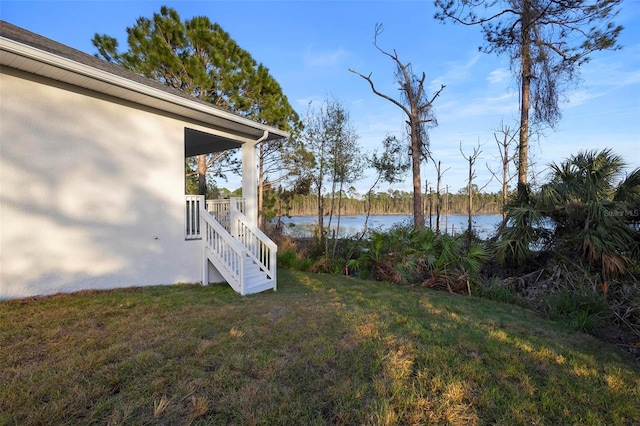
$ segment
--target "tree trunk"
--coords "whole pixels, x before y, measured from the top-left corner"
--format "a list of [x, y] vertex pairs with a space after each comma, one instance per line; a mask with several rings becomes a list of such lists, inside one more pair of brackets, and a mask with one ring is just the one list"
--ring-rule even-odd
[[448, 226], [449, 206], [449, 187], [447, 184], [446, 188], [445, 199], [445, 233], [449, 232], [448, 231]]
[[507, 218], [507, 212], [506, 208], [508, 201], [508, 177], [509, 165], [508, 146], [506, 143], [504, 146], [503, 168], [502, 191], [502, 224], [506, 226]]
[[207, 169], [207, 159], [205, 154], [203, 154], [198, 156], [197, 161], [198, 185], [198, 191], [199, 195], [204, 195], [206, 198], [207, 192], [207, 185], [206, 181]]
[[[428, 213], [429, 229], [433, 229], [432, 226], [432, 205], [433, 193], [432, 189], [428, 186], [428, 182], [425, 178], [425, 195], [428, 199]], [[428, 190], [428, 198], [427, 195], [427, 188]]]
[[318, 224], [318, 245], [322, 244], [323, 238], [323, 219], [324, 215], [323, 206], [323, 201], [321, 193], [321, 187], [319, 187], [317, 193], [317, 202]]
[[473, 183], [472, 185], [473, 177], [473, 164], [475, 157], [470, 155], [468, 162], [469, 161], [468, 189], [468, 218], [467, 241], [467, 248], [470, 249], [472, 240], [472, 223], [473, 201]]
[[420, 168], [422, 159], [421, 156], [421, 146], [420, 135], [418, 125], [419, 121], [419, 117], [415, 120], [411, 120], [412, 124], [411, 129], [411, 146], [412, 164], [413, 186], [413, 207], [414, 227], [420, 229], [424, 228], [425, 224], [422, 201], [421, 186], [421, 173]]
[[523, 6], [521, 32], [522, 41], [521, 46], [521, 95], [520, 118], [520, 125], [518, 161], [518, 194], [523, 195], [527, 183], [528, 161], [529, 110], [530, 108], [530, 81], [532, 77], [531, 72], [531, 49], [530, 26], [531, 19], [530, 0], [523, 0]]
[[335, 259], [340, 229], [341, 214], [342, 200], [343, 185], [341, 181], [339, 189], [338, 201], [337, 216], [336, 233], [336, 237], [333, 242], [332, 260], [333, 259]]
[[441, 163], [442, 162], [438, 161], [437, 168], [437, 173], [436, 196], [436, 233], [440, 235], [440, 214], [441, 216], [440, 207], [440, 196], [441, 174]]

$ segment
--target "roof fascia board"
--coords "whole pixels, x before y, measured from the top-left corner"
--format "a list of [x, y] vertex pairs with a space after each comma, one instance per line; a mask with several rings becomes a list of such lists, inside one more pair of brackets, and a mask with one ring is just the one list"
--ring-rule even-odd
[[151, 87], [105, 71], [33, 47], [7, 38], [0, 36], [0, 50], [4, 50], [38, 62], [75, 73], [119, 87], [164, 101], [185, 108], [202, 113], [262, 132], [267, 132], [278, 138], [284, 138], [289, 137], [289, 133], [273, 127], [264, 125], [224, 110], [192, 101], [156, 88]]

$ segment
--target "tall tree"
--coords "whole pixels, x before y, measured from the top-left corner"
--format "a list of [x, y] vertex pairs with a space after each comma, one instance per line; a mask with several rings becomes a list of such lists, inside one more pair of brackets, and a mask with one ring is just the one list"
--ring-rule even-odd
[[512, 69], [520, 83], [520, 116], [518, 158], [518, 191], [521, 197], [526, 190], [528, 167], [528, 139], [532, 126], [541, 125], [554, 126], [560, 118], [559, 97], [566, 84], [575, 82], [579, 66], [588, 61], [591, 53], [601, 50], [614, 50], [620, 47], [615, 43], [623, 27], [614, 24], [610, 19], [617, 16], [620, 0], [435, 0], [436, 7], [440, 9], [434, 18], [444, 21], [448, 20], [468, 26], [480, 26], [486, 43], [480, 50], [489, 53], [506, 54], [510, 57]]
[[372, 209], [373, 203], [374, 190], [381, 181], [391, 184], [400, 182], [403, 177], [411, 165], [402, 154], [403, 149], [402, 142], [398, 140], [395, 136], [387, 135], [382, 142], [383, 150], [381, 153], [375, 152], [367, 159], [369, 165], [376, 173], [373, 183], [365, 196], [364, 202], [366, 215], [362, 233], [360, 238], [363, 238], [368, 229], [368, 221]]
[[[333, 215], [337, 216], [336, 232], [334, 236], [332, 257], [336, 257], [337, 237], [339, 233], [345, 185], [350, 185], [362, 176], [364, 164], [360, 146], [357, 142], [359, 137], [351, 122], [349, 113], [339, 101], [333, 100], [327, 104], [328, 121], [327, 134], [329, 146], [331, 193], [328, 228], [331, 229]], [[328, 252], [328, 244], [325, 252]]]
[[[517, 136], [516, 132], [512, 130], [510, 126], [503, 123], [502, 122], [500, 128], [495, 130], [494, 134], [494, 138], [498, 147], [502, 169], [500, 176], [486, 164], [487, 168], [494, 178], [496, 178], [502, 185], [501, 195], [503, 211], [502, 212], [503, 219], [502, 226], [506, 225], [507, 217], [507, 210], [504, 208], [507, 206], [509, 197], [509, 182], [513, 179], [514, 175], [510, 173], [510, 168], [511, 162], [515, 159], [515, 155], [509, 152], [509, 148]], [[501, 134], [501, 139], [497, 136]]]
[[436, 233], [440, 235], [441, 229], [441, 192], [440, 194], [442, 177], [450, 168], [443, 170], [441, 168], [441, 162], [439, 161], [436, 163], [435, 159], [431, 158], [435, 166], [437, 175], [436, 192]]
[[384, 50], [378, 46], [377, 39], [383, 30], [382, 24], [378, 23], [375, 28], [374, 37], [374, 46], [383, 54], [388, 57], [396, 64], [396, 79], [401, 95], [401, 100], [396, 99], [377, 90], [371, 78], [371, 73], [366, 76], [350, 68], [349, 71], [358, 75], [369, 83], [374, 94], [387, 100], [401, 109], [407, 116], [407, 123], [410, 139], [410, 147], [412, 162], [413, 192], [413, 210], [414, 226], [422, 229], [425, 225], [421, 187], [421, 162], [430, 157], [427, 128], [437, 124], [433, 110], [433, 103], [444, 88], [444, 85], [430, 97], [426, 94], [424, 86], [426, 75], [424, 71], [419, 78], [414, 73], [410, 62], [404, 63], [400, 60], [395, 48], [392, 53]]
[[328, 144], [325, 135], [325, 127], [327, 123], [324, 116], [325, 110], [323, 105], [318, 111], [310, 105], [304, 120], [304, 130], [300, 136], [301, 141], [311, 155], [312, 159], [310, 166], [307, 170], [311, 190], [315, 196], [317, 217], [318, 219], [316, 235], [317, 242], [319, 247], [325, 239], [323, 221], [324, 217], [325, 199], [324, 195], [326, 175], [328, 167]]
[[473, 180], [476, 176], [475, 175], [474, 165], [481, 153], [480, 147], [479, 145], [473, 148], [473, 153], [466, 155], [462, 149], [462, 143], [460, 143], [460, 151], [463, 157], [468, 163], [468, 183], [467, 188], [468, 204], [468, 208], [467, 212], [468, 216], [467, 237], [467, 247], [471, 247], [473, 228], [472, 229], [474, 208], [473, 204], [474, 192], [478, 192], [477, 185], [474, 185]]
[[[335, 208], [335, 198], [337, 193], [340, 201], [343, 187], [351, 183], [361, 175], [363, 166], [357, 142], [358, 137], [350, 123], [348, 113], [339, 100], [327, 98], [319, 108], [310, 107], [304, 122], [304, 129], [300, 136], [301, 141], [304, 145], [306, 150], [313, 156], [313, 165], [307, 169], [307, 175], [316, 198], [318, 220], [317, 237], [319, 245], [324, 242], [325, 252], [328, 252], [328, 243], [324, 226], [324, 215], [329, 213], [329, 227]], [[327, 189], [330, 194], [329, 212], [325, 211], [327, 207], [325, 202]]]
[[[183, 21], [174, 9], [162, 5], [159, 13], [155, 13], [152, 18], [139, 17], [134, 26], [127, 28], [129, 51], [119, 53], [117, 39], [106, 35], [95, 34], [92, 41], [98, 52], [96, 56], [189, 94], [200, 99], [258, 121], [287, 130], [297, 125], [298, 118], [279, 85], [262, 64], [258, 64], [247, 51], [241, 48], [221, 26], [202, 16]], [[220, 177], [229, 167], [219, 165], [225, 161], [231, 161], [230, 152], [216, 155], [200, 156], [192, 162], [194, 170], [198, 175], [199, 193], [206, 194], [207, 174], [214, 168], [214, 176]]]

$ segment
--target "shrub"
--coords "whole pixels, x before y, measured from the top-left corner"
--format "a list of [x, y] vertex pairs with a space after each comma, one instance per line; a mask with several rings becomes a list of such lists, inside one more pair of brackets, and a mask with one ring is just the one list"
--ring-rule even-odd
[[475, 295], [479, 297], [485, 298], [503, 303], [517, 304], [519, 300], [516, 294], [508, 287], [504, 285], [500, 279], [493, 278], [480, 283], [474, 287]]
[[591, 332], [599, 320], [606, 312], [608, 308], [605, 298], [600, 294], [590, 291], [580, 292], [568, 290], [562, 290], [556, 293], [545, 295], [543, 298], [543, 306], [546, 314], [552, 319], [562, 319], [568, 321], [574, 329], [585, 332]]
[[294, 247], [290, 247], [285, 249], [278, 252], [277, 257], [277, 261], [278, 267], [289, 269], [295, 269], [297, 262], [297, 256], [298, 256], [296, 251]]
[[302, 258], [298, 260], [297, 265], [297, 269], [301, 271], [309, 271], [311, 268], [313, 264], [313, 260], [309, 258]]
[[447, 234], [436, 234], [432, 229], [417, 229], [410, 226], [395, 226], [386, 232], [372, 231], [369, 239], [356, 258], [349, 261], [348, 268], [360, 272], [361, 277], [371, 277], [375, 279], [400, 283], [422, 284], [431, 287], [443, 288], [452, 291], [467, 290], [469, 285], [479, 279], [479, 273], [482, 265], [490, 256], [481, 244], [473, 243], [469, 249], [464, 243], [465, 236], [454, 237]]

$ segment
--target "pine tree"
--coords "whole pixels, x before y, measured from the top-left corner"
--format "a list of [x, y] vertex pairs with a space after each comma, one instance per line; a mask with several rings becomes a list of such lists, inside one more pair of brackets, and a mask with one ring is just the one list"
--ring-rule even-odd
[[443, 22], [448, 20], [468, 26], [480, 26], [486, 43], [480, 50], [488, 53], [507, 54], [511, 60], [512, 67], [520, 85], [520, 117], [518, 155], [518, 192], [522, 198], [526, 190], [528, 167], [528, 138], [532, 128], [538, 125], [554, 126], [561, 117], [559, 99], [563, 86], [575, 82], [579, 66], [588, 61], [591, 53], [601, 50], [617, 50], [616, 40], [623, 27], [615, 25], [609, 20], [616, 16], [621, 0], [481, 0], [477, 1], [461, 0], [435, 0], [435, 6], [441, 10], [434, 16]]
[[[138, 17], [134, 26], [127, 28], [129, 50], [119, 53], [117, 39], [106, 35], [95, 34], [92, 41], [98, 52], [96, 56], [213, 104], [257, 121], [289, 131], [298, 126], [299, 118], [289, 103], [280, 86], [265, 66], [256, 62], [248, 52], [241, 48], [219, 24], [211, 22], [209, 18], [201, 16], [183, 21], [174, 9], [162, 5], [159, 13], [155, 13], [152, 18]], [[188, 163], [198, 176], [199, 193], [207, 194], [207, 176], [224, 177], [226, 173], [236, 171], [238, 167], [230, 152], [200, 156]], [[275, 156], [288, 150], [287, 141], [272, 141], [281, 149], [261, 148], [270, 155]], [[266, 159], [261, 158], [262, 165]]]

